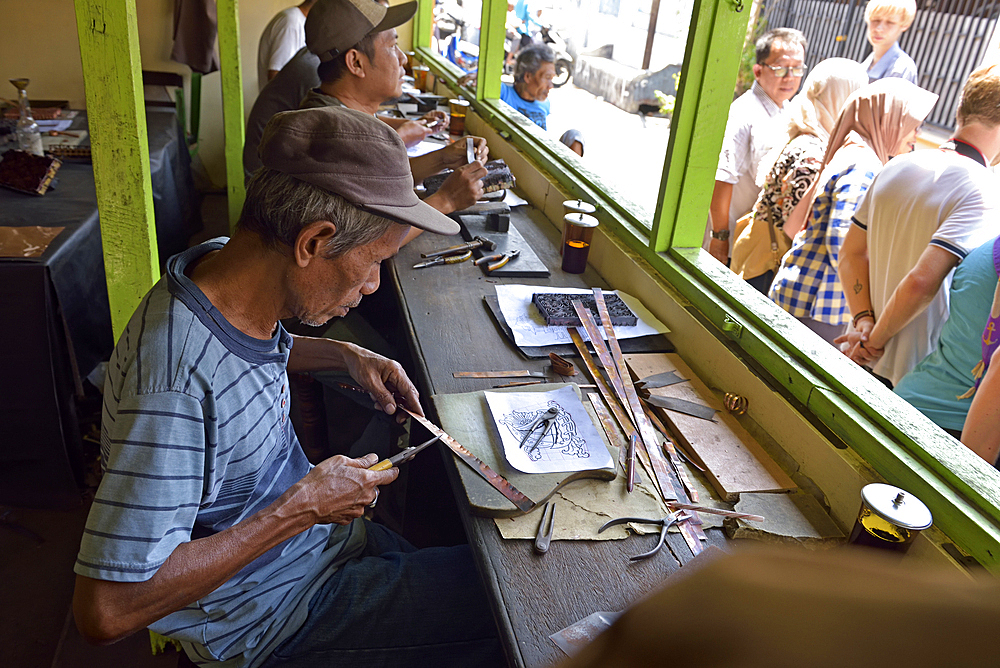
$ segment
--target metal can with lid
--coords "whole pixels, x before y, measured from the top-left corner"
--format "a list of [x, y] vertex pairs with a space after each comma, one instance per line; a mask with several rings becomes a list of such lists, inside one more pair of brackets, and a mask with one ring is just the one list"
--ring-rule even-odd
[[848, 542], [852, 544], [879, 548], [902, 553], [907, 552], [918, 533], [932, 525], [933, 518], [930, 511], [921, 501], [911, 494], [891, 485], [880, 483], [865, 485], [861, 492], [862, 500], [861, 508]]

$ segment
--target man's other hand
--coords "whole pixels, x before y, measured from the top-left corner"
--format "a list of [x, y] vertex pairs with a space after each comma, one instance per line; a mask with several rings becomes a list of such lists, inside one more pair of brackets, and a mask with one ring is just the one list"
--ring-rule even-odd
[[477, 161], [460, 167], [450, 174], [437, 191], [425, 200], [427, 204], [446, 214], [467, 208], [475, 204], [485, 194], [481, 179], [488, 173], [482, 163]]
[[[467, 141], [468, 137], [464, 137], [448, 145], [436, 153], [439, 156], [441, 169], [451, 168], [456, 170], [460, 167], [468, 164], [467, 153]], [[489, 150], [485, 139], [481, 137], [471, 137], [474, 142], [476, 160], [483, 164], [488, 160]]]
[[729, 241], [712, 238], [709, 245], [709, 251], [711, 255], [721, 262], [725, 266], [729, 266]]
[[398, 422], [404, 422], [407, 416], [403, 411], [397, 412], [396, 401], [402, 401], [403, 405], [414, 413], [423, 415], [419, 400], [419, 393], [399, 363], [359, 346], [346, 346], [344, 353], [344, 362], [350, 376], [369, 392], [377, 410], [381, 410], [391, 415], [396, 414]]

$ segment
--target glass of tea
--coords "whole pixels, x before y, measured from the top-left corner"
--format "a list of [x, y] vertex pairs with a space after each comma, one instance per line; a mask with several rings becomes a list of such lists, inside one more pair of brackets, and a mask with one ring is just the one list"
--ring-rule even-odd
[[564, 240], [562, 250], [562, 270], [568, 273], [580, 274], [585, 271], [590, 248], [595, 230], [598, 225], [597, 217], [582, 213], [571, 213], [564, 216]]
[[902, 553], [907, 552], [916, 536], [932, 524], [932, 516], [928, 508], [916, 497], [894, 486], [880, 483], [865, 485], [861, 492], [862, 504], [852, 532], [848, 540], [850, 544], [867, 546]]

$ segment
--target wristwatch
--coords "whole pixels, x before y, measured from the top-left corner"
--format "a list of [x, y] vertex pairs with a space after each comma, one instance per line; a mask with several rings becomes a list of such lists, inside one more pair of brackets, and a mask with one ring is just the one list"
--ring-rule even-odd
[[712, 231], [711, 238], [718, 240], [728, 240], [730, 236], [730, 231], [727, 229], [719, 231]]

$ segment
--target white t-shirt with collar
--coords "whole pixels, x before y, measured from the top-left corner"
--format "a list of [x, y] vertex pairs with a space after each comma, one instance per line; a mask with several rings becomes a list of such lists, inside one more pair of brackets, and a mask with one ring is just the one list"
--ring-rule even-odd
[[[1000, 220], [1000, 183], [991, 171], [973, 159], [949, 150], [918, 150], [890, 160], [875, 179], [855, 213], [854, 222], [867, 230], [870, 295], [877, 320], [899, 284], [917, 263], [929, 244], [956, 255], [960, 262], [974, 249], [997, 236]], [[872, 370], [895, 384], [937, 346], [941, 329], [949, 314], [949, 294], [952, 278], [952, 271], [945, 279], [928, 307], [887, 342], [883, 356]]]

